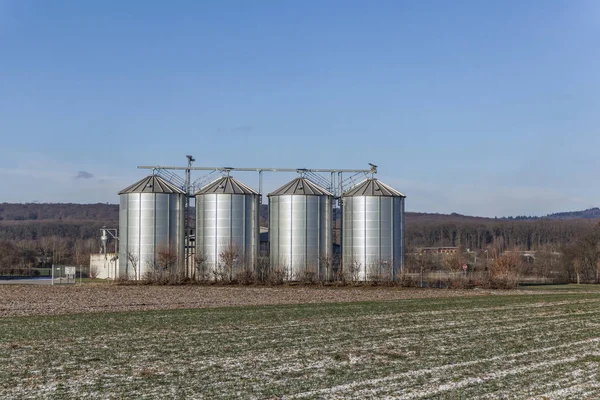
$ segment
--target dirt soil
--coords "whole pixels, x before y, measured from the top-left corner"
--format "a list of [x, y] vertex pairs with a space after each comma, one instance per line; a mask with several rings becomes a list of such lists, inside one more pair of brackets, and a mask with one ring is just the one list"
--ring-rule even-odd
[[24, 285], [0, 286], [0, 317], [71, 314], [75, 313], [197, 308], [204, 308], [282, 304], [373, 301], [426, 298], [444, 298], [448, 297], [517, 294], [527, 294], [524, 290], [513, 291], [422, 289], [411, 289], [395, 287], [322, 287], [288, 286], [270, 287], [252, 286], [126, 286], [107, 284], [85, 284], [70, 286], [28, 286]]

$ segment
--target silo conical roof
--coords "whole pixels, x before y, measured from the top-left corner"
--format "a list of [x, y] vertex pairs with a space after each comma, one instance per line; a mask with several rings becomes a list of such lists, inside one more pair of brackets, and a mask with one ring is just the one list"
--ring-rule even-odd
[[405, 195], [396, 190], [375, 178], [369, 178], [365, 180], [347, 190], [343, 195], [343, 197], [363, 196], [375, 196], [398, 197], [406, 197]]
[[154, 193], [177, 194], [185, 194], [185, 192], [175, 185], [167, 181], [163, 178], [159, 176], [155, 175], [150, 175], [137, 182], [130, 186], [122, 190], [118, 193], [119, 195], [133, 193]]
[[258, 195], [258, 192], [246, 185], [235, 179], [230, 176], [223, 176], [216, 180], [203, 187], [195, 193], [196, 195], [211, 194], [241, 194]]
[[278, 189], [270, 193], [268, 196], [291, 195], [318, 195], [333, 196], [330, 192], [318, 185], [303, 177], [299, 177], [284, 185]]

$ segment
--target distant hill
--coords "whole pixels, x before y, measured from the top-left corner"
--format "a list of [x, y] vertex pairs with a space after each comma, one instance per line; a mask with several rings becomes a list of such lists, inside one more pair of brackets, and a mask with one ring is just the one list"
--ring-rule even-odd
[[562, 220], [585, 219], [600, 219], [600, 208], [592, 208], [581, 211], [576, 211], [555, 213], [549, 214], [545, 216], [526, 216], [504, 217], [500, 219], [505, 220], [517, 220], [515, 221], [524, 220], [522, 221], [529, 220], [527, 221], [536, 220]]
[[70, 239], [79, 239], [98, 238], [101, 226], [118, 227], [118, 221], [119, 205], [109, 204], [36, 203], [17, 204], [13, 203], [0, 203], [0, 240], [35, 240], [43, 237], [54, 236], [64, 237]]
[[543, 218], [552, 219], [600, 219], [600, 208], [596, 207], [581, 211], [575, 211], [558, 213], [550, 214]]
[[[563, 246], [578, 237], [600, 219], [600, 207], [586, 210], [551, 214], [541, 217], [522, 216], [503, 218], [492, 218], [468, 216], [455, 213], [445, 214], [414, 212], [406, 212], [406, 241], [408, 246], [453, 246], [462, 245], [468, 248], [484, 248], [494, 243], [506, 248], [516, 246], [528, 249], [544, 246]], [[68, 204], [31, 203], [23, 204], [0, 203], [0, 240], [33, 240], [50, 236], [64, 237], [69, 240], [97, 238], [103, 226], [118, 228], [119, 205], [113, 204]], [[260, 205], [260, 226], [268, 226], [268, 205]], [[334, 225], [334, 242], [339, 242], [340, 215], [336, 210]], [[193, 227], [195, 212], [191, 209], [190, 222]]]
[[102, 220], [109, 222], [118, 221], [119, 205], [101, 203], [93, 204], [53, 203], [0, 203], [0, 221], [25, 221], [48, 220], [62, 221], [69, 220], [93, 220], [97, 221]]
[[[100, 222], [113, 223], [118, 223], [119, 205], [102, 203], [90, 204], [60, 203], [0, 203], [0, 221], [62, 221], [66, 222], [92, 220]], [[591, 208], [586, 210], [555, 213], [544, 216], [522, 216], [495, 218], [470, 216], [455, 213], [447, 214], [416, 212], [406, 212], [407, 222], [438, 222], [442, 223], [455, 222], [484, 222], [494, 220], [534, 220], [545, 219], [556, 220], [579, 219], [600, 219], [600, 208]], [[269, 206], [263, 203], [260, 207], [260, 217], [261, 225], [268, 225]], [[194, 215], [193, 208], [190, 215]], [[337, 212], [335, 218], [339, 217]]]
[[414, 212], [406, 212], [405, 214], [407, 223], [414, 222], [437, 222], [441, 223], [458, 222], [483, 222], [487, 221], [494, 220], [494, 218], [482, 217], [471, 216], [467, 216], [460, 214], [455, 213], [449, 214], [430, 213]]

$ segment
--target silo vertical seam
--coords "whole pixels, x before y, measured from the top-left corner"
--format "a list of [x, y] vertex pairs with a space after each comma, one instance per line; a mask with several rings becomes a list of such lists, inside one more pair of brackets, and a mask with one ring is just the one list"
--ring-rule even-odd
[[272, 239], [274, 237], [273, 232], [274, 234], [273, 214], [271, 206], [276, 206], [277, 210], [277, 214], [279, 214], [279, 205], [277, 202], [273, 203], [274, 198], [270, 197], [268, 198], [269, 208], [269, 241], [268, 246], [269, 244], [269, 268], [271, 272], [275, 266], [275, 257], [278, 257], [279, 249], [279, 232], [275, 232], [277, 236], [277, 248], [271, 246], [273, 242]]
[[138, 264], [139, 262], [138, 270], [141, 266], [142, 262], [141, 241], [142, 216], [141, 210], [142, 198], [142, 194], [140, 191], [139, 195], [138, 206], [138, 258]]
[[[215, 210], [215, 218], [214, 239], [214, 252], [213, 265], [212, 269], [216, 272], [218, 267], [218, 253], [217, 255], [218, 247], [218, 226], [219, 204], [217, 200], [217, 196], [218, 195], [214, 194]], [[216, 274], [215, 277], [216, 279]]]
[[[129, 217], [130, 211], [129, 198], [129, 194], [125, 194], [126, 200], [126, 217], [125, 221], [126, 221], [125, 227], [126, 233], [126, 244], [124, 248], [124, 252], [123, 253], [125, 257], [125, 271], [128, 272], [128, 262], [129, 244], [130, 240], [129, 235]], [[119, 276], [121, 273], [121, 271], [119, 271]], [[117, 279], [117, 276], [113, 277]], [[122, 236], [122, 231], [121, 234]], [[119, 245], [120, 247], [120, 242]]]
[[391, 232], [391, 255], [392, 261], [391, 259], [392, 267], [392, 280], [395, 280], [397, 272], [396, 271], [396, 258], [397, 260], [396, 249], [394, 244], [395, 218], [394, 208], [395, 199], [392, 197], [390, 200], [391, 226], [390, 224]]
[[381, 244], [381, 213], [381, 203], [382, 199], [380, 195], [377, 202], [378, 208], [378, 243], [379, 241], [378, 248], [378, 254], [379, 262], [378, 260], [379, 268], [379, 274], [381, 277], [382, 273], [382, 265]]
[[229, 257], [231, 257], [231, 261], [230, 280], [234, 279], [233, 278], [233, 266], [234, 268], [233, 262], [234, 260], [233, 255], [234, 255], [233, 250], [233, 194], [230, 194], [229, 197], [230, 216], [229, 217], [229, 232], [228, 249], [224, 250], [230, 252]]
[[294, 268], [293, 249], [293, 242], [294, 238], [293, 231], [293, 215], [294, 207], [293, 198], [290, 194], [289, 199], [290, 197], [290, 261], [290, 280], [292, 277]]
[[366, 195], [363, 199], [364, 206], [363, 206], [364, 236], [364, 278], [363, 278], [366, 282], [367, 278], [367, 221], [368, 223], [367, 214], [367, 198]]
[[[203, 253], [203, 257], [205, 258], [203, 267], [202, 271], [206, 274], [206, 256], [207, 258], [206, 251], [206, 209], [205, 211], [206, 206], [205, 197], [200, 197], [202, 198], [201, 203], [202, 201], [201, 218], [201, 225], [202, 231], [201, 229], [202, 234], [201, 247]], [[204, 276], [204, 279], [206, 279], [206, 276]], [[198, 243], [197, 241], [197, 245], [198, 247]]]
[[[169, 248], [169, 252], [170, 254], [172, 246], [178, 246], [176, 247], [177, 255], [178, 259], [180, 255], [179, 248], [180, 243], [174, 244], [172, 245], [172, 241], [173, 239], [171, 233], [171, 220], [172, 216], [171, 205], [171, 197], [174, 195], [168, 194], [167, 197], [167, 230], [166, 228], [167, 236], [167, 240]], [[157, 224], [155, 220], [155, 228]], [[184, 240], [183, 246], [185, 246], [185, 242]], [[178, 263], [182, 261], [180, 260], [179, 259]], [[185, 254], [185, 250], [184, 248], [184, 252]]]
[[[322, 251], [322, 247], [324, 247], [321, 243], [321, 232], [322, 228], [321, 226], [322, 222], [321, 213], [321, 205], [323, 198], [319, 198], [318, 207], [317, 220], [319, 224], [319, 228], [317, 231], [318, 234], [317, 239], [317, 267], [318, 279], [320, 280], [322, 279], [321, 262], [321, 257], [320, 255]], [[326, 198], [326, 202], [330, 199]]]
[[401, 262], [401, 269], [404, 270], [405, 256], [405, 199], [401, 198], [400, 202], [401, 202], [401, 236], [401, 248], [400, 252]]
[[[269, 265], [270, 273], [275, 267], [275, 258], [278, 258], [280, 244], [279, 246], [279, 232], [274, 229], [273, 218], [273, 213], [271, 209], [271, 205], [275, 205], [277, 209], [277, 213], [279, 216], [279, 206], [278, 202], [273, 203], [274, 197], [268, 197], [269, 209], [269, 261], [270, 259]], [[276, 241], [278, 246], [271, 248], [272, 240], [273, 236], [274, 237], [273, 233], [276, 233], [277, 239]]]
[[[254, 227], [255, 240], [253, 242], [255, 246], [254, 263], [254, 268], [256, 268], [258, 264], [260, 253], [260, 210], [261, 206], [260, 199], [260, 195], [255, 195], [255, 202], [254, 204], [256, 208], [255, 213], [256, 228]], [[269, 246], [268, 239], [267, 241], [267, 246]]]
[[156, 214], [157, 200], [157, 194], [153, 193], [154, 197], [153, 202], [153, 242], [154, 246], [153, 257], [153, 264], [156, 264], [158, 247], [157, 241], [156, 228], [157, 222], [156, 218], [157, 212]]
[[305, 255], [304, 264], [304, 268], [305, 274], [308, 269], [308, 211], [308, 196], [304, 196], [304, 216], [303, 221], [305, 230], [304, 245], [304, 251]]
[[[246, 207], [246, 201], [248, 197], [248, 195], [243, 195], [242, 200], [243, 200], [242, 213], [242, 242], [242, 250], [241, 255], [243, 263], [247, 263], [246, 246], [247, 235], [246, 233], [247, 229], [246, 212], [247, 205]], [[243, 269], [246, 266], [242, 266]]]
[[197, 276], [196, 274], [197, 270], [196, 260], [199, 254], [198, 249], [199, 247], [200, 229], [197, 228], [201, 227], [199, 220], [199, 211], [200, 207], [199, 206], [198, 197], [194, 196], [195, 204], [195, 213], [194, 211], [195, 216], [194, 227], [195, 231], [194, 252], [194, 257], [192, 258], [190, 272], [191, 276], [195, 280]]
[[[281, 262], [281, 229], [279, 220], [281, 219], [281, 209], [280, 198], [276, 197], [272, 197], [272, 199], [276, 199], [277, 209], [277, 218], [278, 220], [274, 226], [277, 226], [277, 251], [275, 255], [274, 261], [278, 264]], [[280, 268], [280, 266], [278, 265], [272, 265], [271, 268], [276, 268], [274, 267]]]
[[[194, 226], [196, 231], [195, 238], [195, 258], [197, 258], [199, 254], [198, 249], [202, 246], [199, 239], [203, 236], [200, 229], [202, 226], [200, 222], [200, 209], [199, 205], [198, 196], [195, 196], [195, 221]], [[193, 263], [192, 273], [195, 277], [196, 270], [197, 268], [196, 261], [194, 258]]]
[[[338, 275], [344, 271], [344, 235], [343, 231], [344, 223], [344, 204], [343, 206], [344, 201], [341, 192], [340, 195], [339, 199], [340, 221], [340, 235], [339, 239], [340, 247], [340, 251]], [[335, 255], [334, 255], [332, 250], [332, 260]], [[333, 204], [332, 206], [332, 217], [333, 215]], [[332, 243], [333, 241], [333, 233], [332, 235]], [[334, 228], [332, 223], [332, 230]], [[332, 245], [333, 248], [333, 242]]]

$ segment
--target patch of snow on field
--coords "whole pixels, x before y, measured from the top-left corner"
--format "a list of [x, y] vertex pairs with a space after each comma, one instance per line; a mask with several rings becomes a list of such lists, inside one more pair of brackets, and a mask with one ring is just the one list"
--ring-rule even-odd
[[[578, 345], [584, 345], [592, 343], [600, 343], [600, 337], [577, 342], [537, 349], [529, 351], [501, 356], [497, 356], [489, 358], [453, 364], [448, 364], [438, 367], [416, 370], [404, 373], [391, 375], [386, 377], [353, 382], [346, 384], [318, 390], [295, 394], [289, 398], [298, 398], [313, 397], [319, 395], [332, 395], [338, 392], [346, 392], [350, 390], [355, 390], [363, 386], [374, 386], [389, 382], [398, 381], [408, 377], [413, 378], [419, 376], [439, 374], [454, 369], [474, 366], [483, 363], [527, 356], [538, 353], [545, 353], [553, 350], [572, 347]], [[484, 378], [472, 378], [464, 380], [460, 383], [454, 384], [455, 388], [477, 383], [507, 375], [527, 371], [533, 369], [537, 369], [582, 359], [589, 354], [569, 357], [560, 360], [548, 361], [523, 367], [515, 368], [486, 375]], [[418, 398], [449, 390], [453, 388], [447, 385], [443, 385], [434, 390], [430, 390], [426, 392], [419, 390], [419, 393], [407, 396], [401, 396], [398, 398]], [[429, 393], [422, 396], [423, 393]]]

